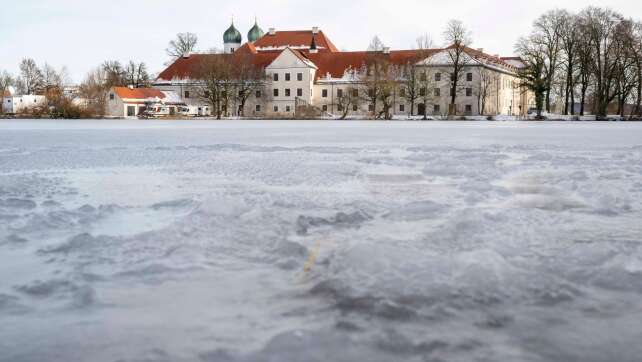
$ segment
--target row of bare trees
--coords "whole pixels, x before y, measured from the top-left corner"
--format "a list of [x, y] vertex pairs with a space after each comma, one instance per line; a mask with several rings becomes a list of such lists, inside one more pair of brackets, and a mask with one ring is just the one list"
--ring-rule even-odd
[[[248, 99], [258, 91], [262, 98], [266, 95], [265, 89], [266, 79], [264, 70], [252, 62], [251, 56], [242, 54], [212, 54], [203, 57], [196, 72], [196, 77], [199, 81], [196, 87], [198, 97], [207, 101], [212, 108], [212, 112], [219, 120], [225, 115], [233, 114], [241, 116], [245, 116], [245, 107]], [[236, 110], [232, 109], [234, 105], [238, 106]]]
[[[640, 116], [642, 96], [642, 23], [628, 18], [612, 10], [596, 7], [589, 7], [577, 13], [572, 13], [566, 10], [553, 10], [545, 13], [534, 22], [532, 33], [518, 41], [515, 49], [527, 65], [521, 73], [522, 83], [535, 94], [536, 106], [540, 117], [543, 111], [584, 115], [590, 109], [592, 113], [602, 118], [615, 111], [621, 116]], [[626, 115], [628, 104], [633, 104], [632, 109]], [[579, 103], [579, 110], [574, 106]]]

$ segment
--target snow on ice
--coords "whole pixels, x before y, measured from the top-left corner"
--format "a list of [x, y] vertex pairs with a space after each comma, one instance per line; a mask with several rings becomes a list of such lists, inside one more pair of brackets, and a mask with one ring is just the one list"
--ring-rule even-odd
[[504, 123], [304, 122], [22, 121], [0, 121], [0, 361], [475, 361], [638, 361], [642, 353], [642, 197], [642, 124], [612, 123]]

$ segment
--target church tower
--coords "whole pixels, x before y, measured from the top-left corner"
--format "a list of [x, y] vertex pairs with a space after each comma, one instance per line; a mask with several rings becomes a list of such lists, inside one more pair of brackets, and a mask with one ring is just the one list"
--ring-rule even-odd
[[224, 39], [224, 52], [227, 54], [231, 54], [241, 47], [242, 41], [242, 36], [240, 32], [235, 28], [233, 21], [231, 25], [225, 32], [223, 37]]
[[263, 37], [264, 33], [264, 32], [258, 25], [256, 18], [255, 19], [255, 23], [248, 33], [248, 41], [252, 43], [253, 43], [262, 37]]

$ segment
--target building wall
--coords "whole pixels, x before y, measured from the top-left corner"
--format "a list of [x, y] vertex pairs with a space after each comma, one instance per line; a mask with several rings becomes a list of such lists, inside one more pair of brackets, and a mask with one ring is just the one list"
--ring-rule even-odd
[[[296, 108], [296, 98], [308, 104], [314, 104], [317, 97], [314, 91], [314, 81], [316, 73], [316, 69], [300, 59], [291, 52], [285, 51], [271, 64], [266, 69], [266, 75], [268, 79], [266, 86], [267, 94], [265, 94], [266, 106], [264, 113], [282, 117], [290, 117], [294, 116]], [[299, 96], [297, 92], [300, 88], [302, 94]], [[275, 90], [278, 90], [278, 95], [275, 95]], [[278, 80], [274, 77], [278, 74]], [[301, 80], [297, 77], [301, 74]]]
[[47, 107], [47, 101], [45, 96], [35, 95], [24, 95], [22, 96], [4, 97], [2, 103], [3, 112], [10, 114], [17, 114], [24, 113], [39, 107]]

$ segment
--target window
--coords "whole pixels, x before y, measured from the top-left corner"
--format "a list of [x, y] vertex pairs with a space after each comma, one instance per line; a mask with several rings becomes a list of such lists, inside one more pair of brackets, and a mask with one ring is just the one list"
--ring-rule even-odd
[[375, 89], [369, 89], [368, 92], [368, 96], [371, 98], [373, 98], [375, 93], [374, 90]]
[[273, 75], [273, 79], [276, 83], [277, 82], [279, 81], [279, 77], [278, 73], [274, 73]]
[[286, 97], [290, 97], [291, 93], [290, 89], [285, 89], [285, 95]]
[[424, 71], [422, 74], [421, 72], [420, 80], [422, 81], [426, 81], [427, 79], [427, 75]]
[[323, 98], [327, 98], [328, 97], [328, 93], [327, 89], [323, 89], [322, 92], [322, 96]]
[[274, 112], [278, 112], [279, 110], [278, 106], [276, 104], [273, 108]]
[[279, 95], [279, 89], [273, 89], [273, 93], [274, 97], [278, 97]]
[[338, 106], [337, 104], [337, 109], [339, 112], [343, 112], [344, 108], [344, 106], [340, 104]]
[[286, 106], [286, 112], [290, 112], [291, 111], [291, 107], [289, 106], [290, 105]]
[[405, 106], [406, 105], [402, 104], [400, 105], [399, 106], [399, 111], [401, 112], [405, 112]]
[[419, 95], [423, 97], [424, 96], [426, 96], [426, 89], [427, 88], [424, 87], [420, 88]]
[[115, 95], [113, 94], [114, 93], [110, 94], [110, 100], [114, 100], [115, 99]]
[[342, 98], [343, 96], [343, 91], [342, 89], [338, 89], [337, 92], [337, 96], [338, 98]]
[[451, 88], [450, 91], [450, 96], [452, 97], [456, 95], [456, 91], [455, 88]]
[[261, 112], [261, 105], [258, 105], [258, 103], [255, 107], [255, 111], [257, 112]]
[[440, 105], [436, 104], [435, 106], [434, 104], [434, 114], [439, 114], [440, 112]]
[[289, 81], [291, 80], [291, 76], [290, 73], [285, 73], [285, 81]]
[[455, 73], [451, 73], [450, 75], [450, 79], [453, 83], [456, 79], [457, 78]]
[[374, 106], [371, 104], [369, 104], [368, 109], [371, 113], [372, 112], [374, 111]]
[[466, 95], [467, 97], [471, 97], [473, 95], [473, 91], [472, 88], [466, 88]]
[[435, 88], [434, 91], [434, 95], [438, 97], [441, 96], [440, 88]]
[[297, 97], [302, 97], [303, 95], [303, 91], [300, 87], [298, 90], [297, 88]]
[[441, 73], [436, 73], [435, 76], [435, 81], [441, 81]]
[[354, 112], [358, 111], [358, 107], [355, 103], [355, 105], [353, 105], [353, 111], [356, 111]]
[[255, 97], [257, 98], [261, 98], [262, 94], [260, 90], [257, 90], [255, 93]]
[[297, 73], [297, 81], [302, 81], [303, 79], [303, 73]]
[[240, 90], [238, 93], [238, 96], [241, 98], [243, 98], [244, 94], [244, 91]]
[[190, 98], [190, 93], [189, 91], [185, 91], [184, 94], [184, 98]]
[[323, 105], [322, 107], [322, 111], [327, 112], [328, 110], [328, 105]]
[[353, 89], [353, 97], [355, 97], [355, 98], [359, 96], [359, 92], [358, 89]]
[[467, 81], [469, 82], [473, 81], [473, 73], [467, 73]]
[[472, 114], [472, 105], [467, 105], [466, 104], [465, 109], [466, 114]]
[[400, 91], [400, 97], [404, 97], [406, 96], [406, 92], [405, 88], [401, 88]]
[[136, 112], [136, 107], [134, 106], [128, 106], [127, 109], [127, 116], [130, 117], [134, 117], [136, 115], [135, 110]]

